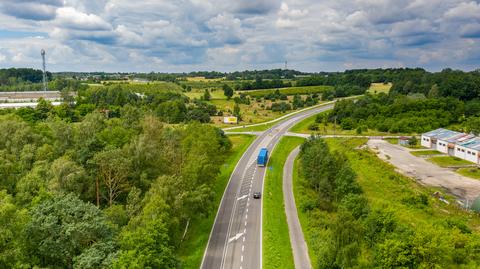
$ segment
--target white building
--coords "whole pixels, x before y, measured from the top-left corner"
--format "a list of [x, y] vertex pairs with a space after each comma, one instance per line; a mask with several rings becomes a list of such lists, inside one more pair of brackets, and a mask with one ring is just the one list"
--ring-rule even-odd
[[480, 165], [480, 138], [475, 136], [471, 134], [462, 133], [441, 128], [422, 134], [421, 141], [421, 145], [425, 147], [430, 148], [449, 155], [454, 156]]

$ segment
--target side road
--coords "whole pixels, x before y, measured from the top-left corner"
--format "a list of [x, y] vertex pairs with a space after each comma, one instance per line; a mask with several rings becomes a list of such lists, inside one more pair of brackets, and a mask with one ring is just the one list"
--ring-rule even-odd
[[308, 249], [298, 217], [297, 208], [295, 202], [293, 188], [293, 168], [295, 160], [301, 150], [297, 146], [289, 155], [285, 163], [283, 173], [283, 190], [285, 209], [289, 231], [290, 240], [292, 248], [294, 259], [295, 268], [300, 269], [308, 269], [312, 268], [308, 253]]

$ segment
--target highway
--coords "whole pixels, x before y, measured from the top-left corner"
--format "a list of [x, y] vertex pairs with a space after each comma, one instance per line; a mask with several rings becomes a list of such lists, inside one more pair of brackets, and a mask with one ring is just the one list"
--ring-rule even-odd
[[260, 149], [266, 147], [270, 153], [283, 135], [294, 125], [304, 119], [313, 115], [333, 108], [333, 103], [298, 113], [280, 122], [258, 136], [242, 156], [232, 174], [221, 201], [204, 255], [201, 266], [202, 269], [251, 269], [262, 268], [262, 199], [253, 199], [252, 194], [257, 191], [263, 192], [263, 185], [266, 169], [265, 167], [257, 167], [256, 158]]

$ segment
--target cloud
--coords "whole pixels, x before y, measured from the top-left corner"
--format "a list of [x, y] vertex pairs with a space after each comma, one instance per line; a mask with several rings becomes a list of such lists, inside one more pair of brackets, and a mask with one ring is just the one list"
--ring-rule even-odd
[[2, 12], [8, 15], [19, 18], [24, 19], [38, 21], [51, 20], [55, 18], [56, 14], [56, 9], [64, 4], [59, 0], [51, 0], [29, 1], [21, 0], [17, 1], [13, 0], [4, 0], [0, 5]]
[[140, 1], [120, 0], [0, 0], [0, 53], [2, 57], [1, 66], [35, 66], [40, 48], [46, 48], [51, 68], [58, 70], [87, 70], [93, 66], [98, 70], [115, 71], [183, 71], [205, 69], [227, 70], [281, 67], [286, 59], [291, 67], [307, 71], [338, 70], [346, 68], [402, 66], [419, 66], [436, 69], [449, 65], [470, 68], [480, 56], [480, 5], [478, 1], [466, 0], [349, 0], [326, 1], [306, 0], [251, 0], [247, 1], [229, 0], [144, 0]]
[[56, 9], [56, 21], [57, 25], [72, 29], [79, 30], [85, 30], [94, 31], [103, 30], [107, 30], [111, 29], [111, 25], [105, 21], [100, 17], [94, 14], [88, 14], [80, 12], [75, 9], [71, 7], [65, 7]]

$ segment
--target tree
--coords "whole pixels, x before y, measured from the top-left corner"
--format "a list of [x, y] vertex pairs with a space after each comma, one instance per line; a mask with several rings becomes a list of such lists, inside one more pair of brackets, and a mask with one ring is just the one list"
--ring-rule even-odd
[[106, 188], [108, 204], [110, 207], [121, 192], [126, 190], [128, 184], [127, 180], [130, 170], [131, 161], [126, 156], [125, 152], [120, 149], [110, 149], [98, 153], [95, 155], [93, 160], [97, 167], [98, 171], [96, 184], [97, 192], [97, 206], [99, 206], [100, 180]]
[[[55, 196], [32, 208], [30, 213], [31, 219], [26, 226], [26, 243], [28, 255], [32, 257], [32, 261], [36, 264], [43, 267], [58, 268], [73, 268], [75, 259], [86, 252], [95, 248], [96, 252], [95, 258], [100, 265], [113, 251], [113, 231], [100, 210], [93, 205], [83, 202], [72, 194]], [[99, 244], [109, 244], [112, 248], [99, 248]]]
[[[141, 214], [131, 219], [128, 225], [122, 232], [120, 236], [120, 251], [118, 257], [113, 264], [113, 268], [123, 269], [124, 268], [161, 268], [172, 269], [176, 268], [176, 262], [170, 242], [168, 226], [169, 215], [168, 214], [168, 207], [163, 198], [162, 193], [162, 185], [154, 184], [145, 197], [143, 201], [144, 206]], [[172, 225], [175, 223], [170, 221]]]
[[208, 101], [212, 98], [211, 97], [210, 93], [208, 89], [205, 89], [203, 96], [203, 100]]
[[234, 94], [234, 90], [227, 84], [223, 84], [223, 86], [222, 86], [224, 94], [227, 98], [227, 100], [231, 100], [230, 99]]
[[241, 117], [240, 106], [236, 103], [234, 106], [233, 115], [238, 118], [238, 121], [241, 121]]
[[466, 131], [473, 134], [478, 135], [480, 134], [480, 117], [471, 117], [467, 119], [465, 123]]

